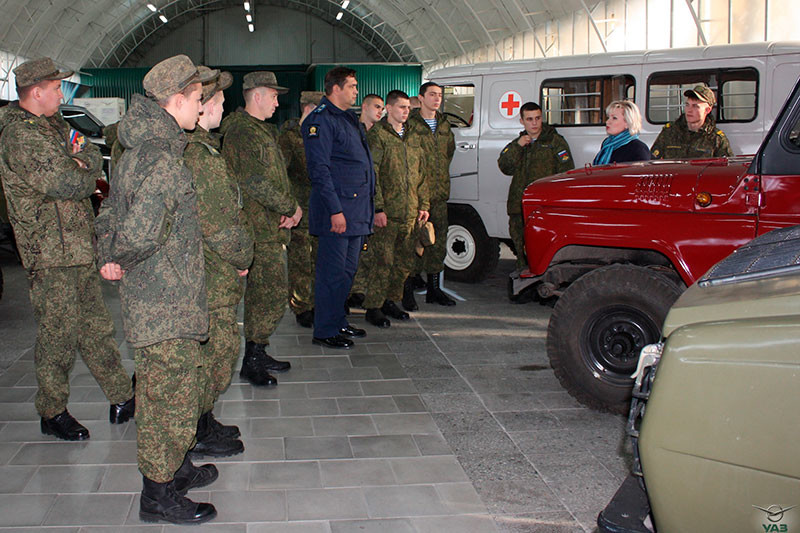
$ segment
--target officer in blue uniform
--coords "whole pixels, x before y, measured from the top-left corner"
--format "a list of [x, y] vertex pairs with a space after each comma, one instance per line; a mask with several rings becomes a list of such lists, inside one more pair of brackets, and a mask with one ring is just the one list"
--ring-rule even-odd
[[359, 256], [366, 236], [372, 233], [374, 214], [375, 173], [365, 133], [355, 113], [350, 109], [355, 103], [358, 92], [355, 71], [345, 67], [335, 67], [326, 74], [324, 83], [326, 96], [304, 122], [302, 129], [308, 172], [312, 185], [308, 212], [309, 233], [318, 237], [318, 248], [315, 278], [315, 312], [313, 344], [348, 350], [353, 344], [352, 338], [363, 337], [367, 334], [363, 329], [355, 328], [347, 322], [344, 306], [357, 268]]

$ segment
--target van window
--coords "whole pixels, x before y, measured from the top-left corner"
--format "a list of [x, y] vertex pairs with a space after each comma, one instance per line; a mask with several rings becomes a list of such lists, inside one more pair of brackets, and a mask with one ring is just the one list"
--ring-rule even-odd
[[683, 93], [699, 84], [704, 83], [714, 90], [718, 100], [714, 112], [717, 123], [736, 122], [749, 122], [755, 119], [757, 113], [758, 73], [756, 69], [749, 68], [739, 69], [714, 69], [706, 70], [661, 72], [651, 75], [648, 82], [647, 118], [650, 123], [661, 124], [677, 119], [683, 111], [684, 99]]
[[800, 115], [798, 115], [797, 119], [794, 124], [790, 131], [788, 139], [791, 144], [800, 149]]
[[627, 75], [618, 76], [600, 76], [594, 77], [553, 79], [545, 80], [541, 86], [540, 100], [543, 110], [546, 122], [552, 125], [563, 126], [590, 125], [602, 125], [604, 121], [604, 110], [612, 101], [625, 99], [634, 100], [635, 82], [633, 76]]
[[474, 117], [474, 104], [475, 96], [474, 85], [445, 85], [443, 88], [443, 96], [442, 111], [450, 123], [452, 127], [464, 128], [468, 128], [472, 126]]

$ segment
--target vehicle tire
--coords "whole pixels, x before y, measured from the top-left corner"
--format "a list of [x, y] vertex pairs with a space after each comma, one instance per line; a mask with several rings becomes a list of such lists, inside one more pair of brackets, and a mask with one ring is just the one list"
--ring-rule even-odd
[[630, 376], [636, 369], [641, 347], [661, 341], [661, 330], [666, 314], [683, 289], [667, 277], [648, 268], [630, 265], [612, 265], [593, 270], [579, 278], [568, 287], [556, 304], [549, 322], [547, 338], [547, 353], [556, 376], [564, 388], [582, 404], [597, 410], [626, 414], [629, 408], [633, 381]]
[[499, 239], [489, 237], [478, 213], [471, 206], [453, 205], [448, 205], [448, 214], [447, 253], [444, 261], [447, 279], [457, 281], [471, 283], [477, 283], [483, 280], [496, 269], [499, 258]]

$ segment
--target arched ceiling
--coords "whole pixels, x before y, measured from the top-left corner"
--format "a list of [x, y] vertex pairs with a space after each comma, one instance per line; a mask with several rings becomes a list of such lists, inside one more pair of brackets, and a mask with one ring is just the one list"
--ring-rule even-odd
[[[504, 38], [580, 9], [589, 10], [585, 0], [352, 0], [339, 21], [335, 17], [341, 9], [341, 0], [253, 0], [257, 14], [266, 12], [269, 6], [280, 6], [308, 13], [334, 25], [359, 42], [376, 61], [438, 63], [482, 47], [495, 46]], [[241, 5], [241, 0], [151, 0], [170, 21], [164, 25], [147, 7], [147, 0], [1, 0], [0, 8], [0, 49], [22, 57], [50, 56], [61, 66], [72, 68], [131, 66], [169, 32], [206, 13]]]

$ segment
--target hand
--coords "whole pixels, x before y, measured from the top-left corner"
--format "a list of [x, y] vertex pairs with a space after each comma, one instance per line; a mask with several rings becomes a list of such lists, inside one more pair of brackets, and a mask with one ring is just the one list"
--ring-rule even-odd
[[240, 277], [244, 277], [248, 275], [249, 269], [247, 269], [241, 270], [237, 269], [237, 272]]
[[343, 213], [338, 213], [331, 216], [331, 232], [339, 234], [346, 232], [346, 219]]
[[303, 213], [302, 209], [298, 206], [293, 216], [291, 217], [294, 222], [294, 226], [297, 226], [302, 218], [303, 214]]
[[385, 212], [381, 212], [379, 213], [375, 213], [374, 220], [374, 225], [381, 228], [386, 226], [387, 224], [387, 217]]
[[526, 134], [521, 136], [520, 137], [517, 142], [522, 147], [524, 147], [531, 143], [531, 139], [530, 135]]
[[[77, 158], [73, 158], [73, 159], [79, 166], [79, 167], [84, 169], [88, 168], [87, 164], [83, 161]], [[74, 151], [75, 145], [73, 145], [73, 153], [78, 153]]]
[[417, 220], [423, 223], [423, 224], [427, 222], [429, 218], [429, 212], [424, 210], [419, 210], [418, 212], [418, 216]]
[[120, 265], [116, 263], [110, 263], [110, 262], [103, 265], [100, 270], [100, 273], [103, 278], [109, 281], [117, 281], [121, 279], [125, 271], [121, 269]]

